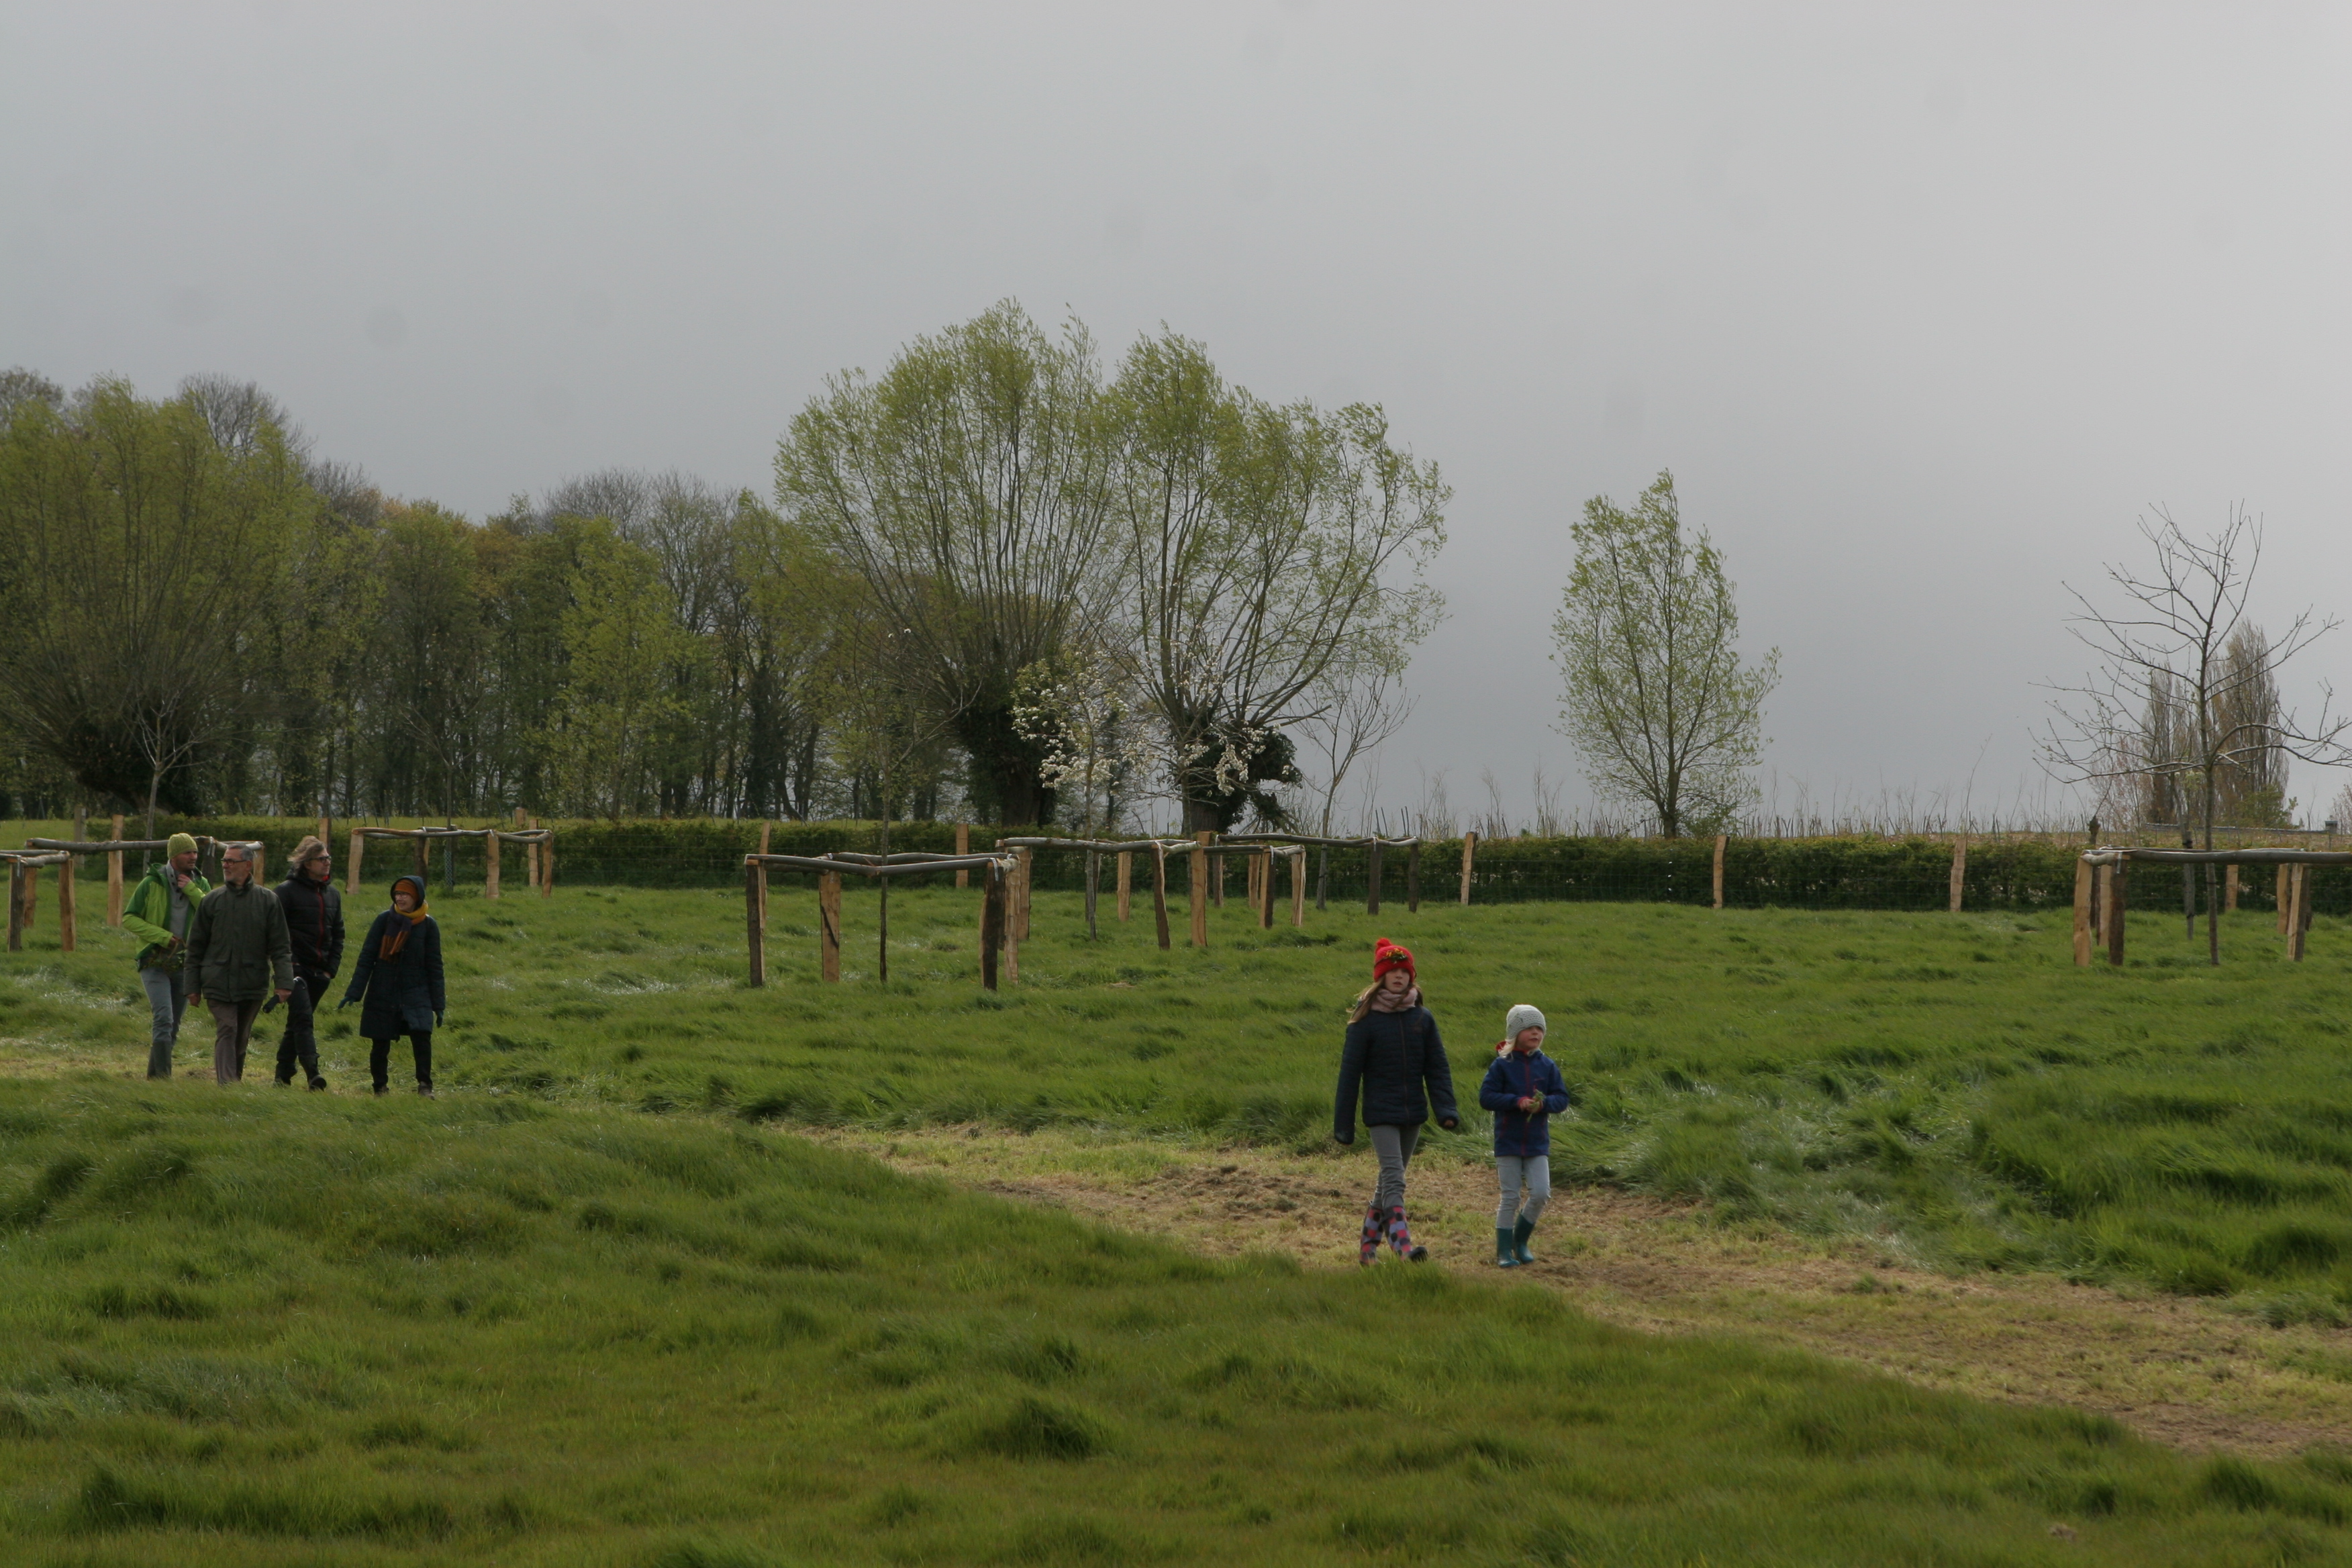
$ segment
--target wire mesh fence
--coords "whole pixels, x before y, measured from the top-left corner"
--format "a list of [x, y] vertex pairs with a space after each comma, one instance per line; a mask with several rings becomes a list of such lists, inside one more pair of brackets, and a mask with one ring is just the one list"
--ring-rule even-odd
[[[1956, 836], [1730, 837], [1723, 844], [1721, 901], [1728, 908], [1930, 910], [1950, 908]], [[1592, 837], [1481, 838], [1474, 848], [1471, 902], [1594, 901], [1710, 905], [1716, 900], [1716, 840]], [[555, 886], [740, 889], [744, 856], [761, 847], [761, 824], [725, 819], [551, 821]], [[2020, 835], [1968, 838], [1960, 867], [1960, 907], [1972, 910], [2042, 911], [2070, 908], [2082, 837]], [[432, 898], [479, 897], [486, 880], [488, 840], [469, 837], [426, 845], [422, 868], [413, 843], [373, 839], [362, 858], [361, 886], [382, 890], [395, 875], [423, 873]], [[224, 817], [158, 821], [158, 835], [182, 831], [264, 843], [272, 881], [285, 874], [287, 854], [318, 826], [313, 818]], [[831, 820], [767, 824], [767, 848], [789, 856], [883, 849], [880, 823]], [[1313, 847], [1300, 861], [1308, 903], [1365, 901], [1370, 857], [1360, 847]], [[1453, 903], [1459, 898], [1462, 838], [1423, 840], [1417, 870], [1422, 901]], [[1083, 850], [1035, 850], [1031, 885], [1045, 891], [1083, 890], [1087, 858]], [[957, 826], [940, 822], [897, 822], [887, 828], [890, 850], [955, 851]], [[2311, 880], [2315, 913], [2352, 915], [2352, 871], [2319, 870]], [[2134, 875], [2134, 908], [2164, 908], [2180, 896], [2178, 872], [2142, 867]], [[1407, 900], [1414, 872], [1410, 855], [1391, 846], [1379, 858], [1383, 907]], [[373, 818], [331, 825], [339, 886], [347, 877], [348, 836], [352, 827], [440, 826], [411, 819]], [[1247, 880], [1244, 852], [1231, 847], [1210, 858], [1227, 898], [1241, 898]], [[2235, 900], [2244, 910], [2275, 910], [2274, 878], [2264, 872], [2242, 878]], [[502, 863], [505, 897], [525, 896], [523, 847], [507, 844]], [[975, 851], [1033, 829], [971, 825], [967, 837]], [[6, 837], [69, 837], [70, 823], [8, 823]], [[1170, 856], [1170, 891], [1180, 898], [1188, 885], [1187, 855]], [[80, 879], [104, 879], [104, 857], [84, 857], [76, 870]], [[2106, 842], [2178, 843], [2160, 835], [2111, 835]], [[776, 871], [772, 884], [788, 889], [814, 877]], [[1150, 887], [1148, 857], [1132, 870], [1138, 890]], [[915, 884], [952, 881], [951, 871], [912, 879]], [[456, 826], [507, 827], [509, 823], [482, 818]], [[1100, 873], [1107, 890], [1115, 873], [1108, 863]], [[2287, 847], [2318, 847], [2299, 835]]]

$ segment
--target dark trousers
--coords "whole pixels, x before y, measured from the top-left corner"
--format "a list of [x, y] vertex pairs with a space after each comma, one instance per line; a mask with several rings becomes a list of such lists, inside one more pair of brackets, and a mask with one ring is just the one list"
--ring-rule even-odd
[[[407, 1032], [413, 1049], [416, 1081], [419, 1089], [430, 1089], [432, 1085], [432, 1030]], [[393, 1040], [388, 1037], [371, 1039], [370, 1067], [374, 1088], [380, 1091], [387, 1088], [389, 1054]]]
[[319, 1063], [314, 1023], [317, 1000], [325, 994], [331, 980], [320, 972], [297, 967], [291, 993], [286, 1004], [286, 1028], [276, 1057], [276, 1082], [290, 1084], [298, 1061], [304, 1071], [308, 1083], [323, 1084]]

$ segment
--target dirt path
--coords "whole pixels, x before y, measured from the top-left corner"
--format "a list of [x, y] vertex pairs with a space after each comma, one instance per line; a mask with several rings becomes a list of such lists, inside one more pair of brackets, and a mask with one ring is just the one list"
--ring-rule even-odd
[[[1779, 1235], [1727, 1231], [1691, 1210], [1603, 1190], [1560, 1191], [1537, 1236], [1538, 1264], [1516, 1274], [1560, 1290], [1595, 1316], [1645, 1331], [1723, 1332], [1807, 1349], [1936, 1387], [2017, 1403], [2058, 1403], [2110, 1415], [2144, 1436], [2184, 1448], [2276, 1456], [2320, 1443], [2352, 1444], [2352, 1331], [2301, 1326], [2279, 1331], [2221, 1304], [2072, 1285], [2050, 1276], [1953, 1278], [1899, 1266], [1860, 1248], [1827, 1249]], [[1250, 1150], [1206, 1150], [1045, 1133], [1024, 1136], [967, 1129], [887, 1135], [819, 1134], [904, 1169], [1060, 1207], [1223, 1255], [1252, 1249], [1288, 1252], [1313, 1267], [1353, 1267], [1370, 1161]], [[1495, 1184], [1490, 1168], [1434, 1159], [1413, 1167], [1411, 1205], [1415, 1232], [1444, 1268], [1491, 1268]]]

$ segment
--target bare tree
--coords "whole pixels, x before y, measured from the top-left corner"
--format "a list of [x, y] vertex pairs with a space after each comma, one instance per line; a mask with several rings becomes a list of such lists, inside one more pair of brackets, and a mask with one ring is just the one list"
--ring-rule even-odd
[[[2332, 689], [2324, 689], [2320, 713], [2306, 724], [2277, 701], [2278, 669], [2340, 623], [2306, 607], [2276, 637], [2260, 634], [2245, 617], [2263, 542], [2262, 524], [2240, 504], [2211, 536], [2192, 540], [2161, 507], [2138, 523], [2154, 558], [2146, 570], [2111, 564], [2106, 574], [2121, 602], [2106, 610], [2070, 586], [2080, 610], [2068, 627], [2094, 654], [2099, 667], [2077, 684], [2058, 686], [2039, 746], [2044, 766], [2060, 780], [2096, 788], [2117, 779], [2169, 779], [2210, 850], [2223, 778], [2233, 769], [2282, 774], [2285, 757], [2332, 767], [2352, 760], [2352, 717], [2332, 713]], [[2147, 743], [2146, 703], [2160, 699], [2168, 712], [2162, 751]], [[2204, 876], [2210, 957], [2220, 963], [2212, 869]]]
[[[1402, 685], [1401, 675], [1386, 662], [1377, 662], [1346, 672], [1325, 686], [1318, 707], [1298, 725], [1323, 761], [1319, 781], [1308, 786], [1319, 796], [1317, 834], [1325, 837], [1331, 835], [1336, 801], [1345, 778], [1357, 762], [1392, 737], [1409, 719], [1415, 704]], [[1317, 909], [1327, 907], [1330, 847], [1324, 846], [1318, 854]]]

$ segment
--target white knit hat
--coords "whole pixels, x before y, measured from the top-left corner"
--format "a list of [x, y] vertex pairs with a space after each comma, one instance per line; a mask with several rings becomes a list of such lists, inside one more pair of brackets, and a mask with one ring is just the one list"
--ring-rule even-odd
[[1511, 1006], [1507, 1015], [1504, 1035], [1506, 1044], [1515, 1041], [1519, 1034], [1528, 1028], [1548, 1028], [1543, 1014], [1532, 1005], [1521, 1004]]

